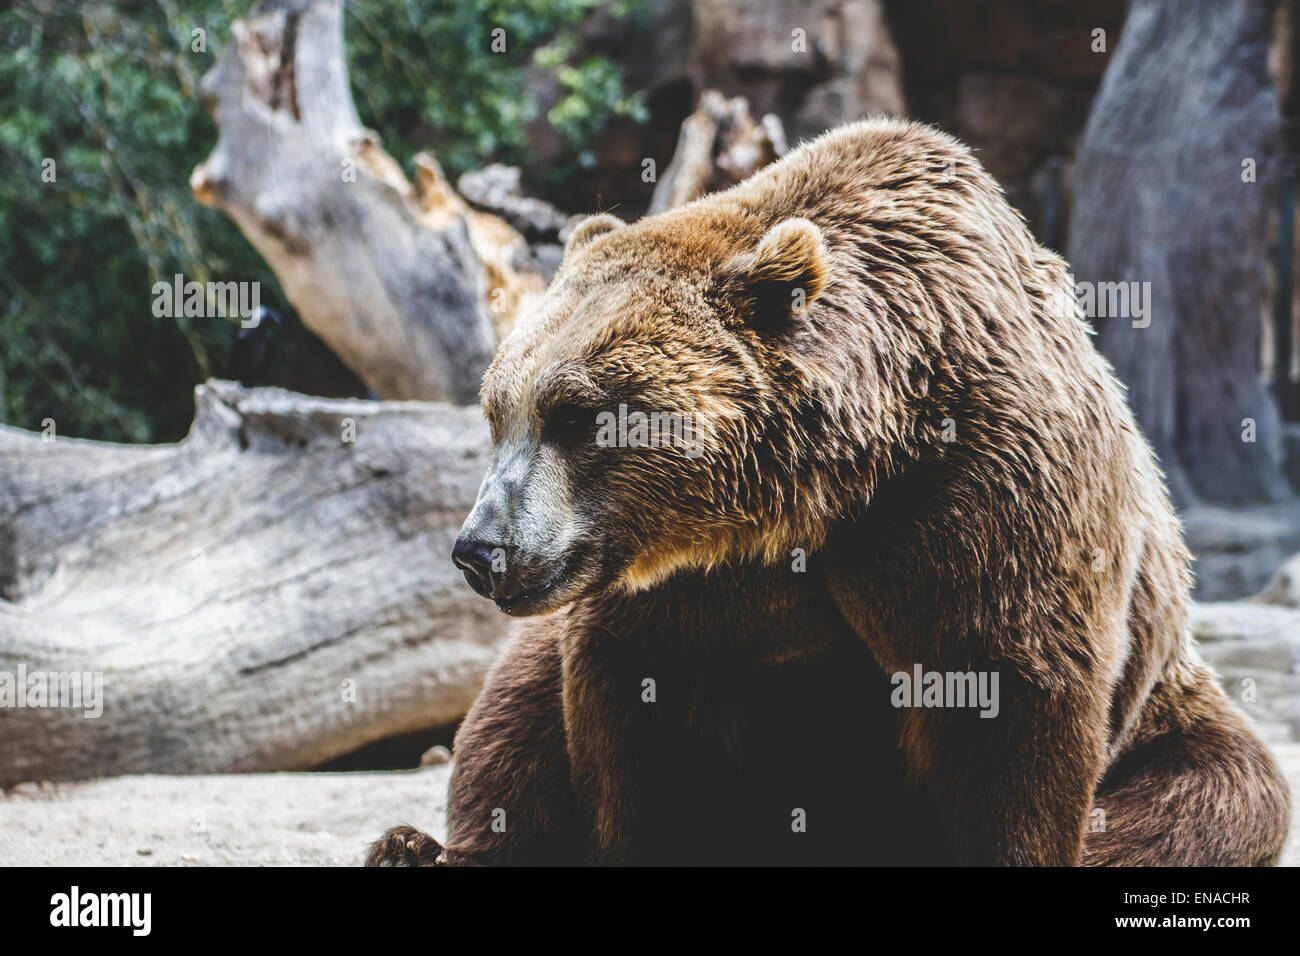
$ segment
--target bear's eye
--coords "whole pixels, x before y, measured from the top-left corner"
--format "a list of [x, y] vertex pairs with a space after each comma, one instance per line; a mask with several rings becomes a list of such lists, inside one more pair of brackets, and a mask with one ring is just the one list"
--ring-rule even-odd
[[572, 403], [557, 405], [550, 413], [545, 426], [545, 436], [551, 440], [563, 442], [579, 441], [587, 437], [595, 422], [596, 412], [591, 409]]

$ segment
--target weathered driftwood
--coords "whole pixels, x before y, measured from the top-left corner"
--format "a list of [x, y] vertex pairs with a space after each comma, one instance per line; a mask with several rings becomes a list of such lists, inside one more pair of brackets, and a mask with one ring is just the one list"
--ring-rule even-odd
[[191, 173], [191, 186], [196, 198], [228, 214], [268, 262], [303, 320], [381, 398], [472, 402], [501, 330], [544, 289], [545, 278], [531, 270], [525, 239], [499, 218], [472, 211], [453, 193], [432, 157], [420, 156], [413, 185], [380, 146], [376, 134], [362, 127], [351, 96], [343, 50], [341, 0], [261, 0], [247, 18], [234, 22], [229, 41], [202, 83], [202, 95], [217, 124], [220, 136], [210, 156]]
[[756, 123], [751, 116], [747, 100], [742, 97], [727, 99], [716, 91], [708, 90], [702, 94], [696, 110], [683, 121], [674, 156], [657, 183], [648, 212], [654, 214], [679, 206], [709, 192], [728, 187], [744, 179], [785, 153], [787, 146], [780, 120], [770, 113]]
[[461, 197], [473, 208], [491, 214], [504, 220], [530, 243], [559, 244], [563, 241], [562, 234], [583, 218], [564, 214], [549, 203], [523, 194], [521, 169], [494, 163], [481, 169], [465, 173], [458, 180], [456, 185]]
[[[443, 405], [324, 400], [214, 381], [198, 388], [196, 421], [186, 440], [171, 446], [126, 446], [56, 438], [0, 427], [0, 788], [27, 780], [79, 778], [139, 772], [183, 773], [303, 769], [387, 736], [450, 723], [465, 713], [504, 633], [504, 618], [470, 591], [448, 557], [483, 473], [488, 434], [477, 409]], [[20, 706], [4, 697], [20, 672], [35, 674], [102, 673], [102, 716], [88, 719], [89, 699], [75, 707]], [[17, 690], [33, 703], [30, 685]]]

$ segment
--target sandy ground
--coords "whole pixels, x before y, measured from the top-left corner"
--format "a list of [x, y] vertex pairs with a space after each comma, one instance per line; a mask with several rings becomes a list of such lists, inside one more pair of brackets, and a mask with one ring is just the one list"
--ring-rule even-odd
[[1300, 743], [1289, 742], [1287, 743], [1271, 743], [1270, 747], [1281, 765], [1289, 783], [1292, 796], [1291, 826], [1280, 864], [1286, 866], [1300, 866]]
[[[79, 783], [20, 785], [0, 798], [0, 864], [12, 865], [165, 866], [244, 865], [248, 866], [359, 865], [369, 842], [389, 826], [406, 822], [442, 838], [444, 831], [445, 799], [451, 764], [414, 771], [180, 776], [133, 776]], [[1286, 770], [1294, 794], [1300, 795], [1300, 743], [1277, 743], [1273, 749]], [[1300, 865], [1300, 799], [1296, 799], [1284, 865]]]
[[450, 763], [414, 771], [178, 776], [131, 776], [77, 783], [19, 785], [0, 797], [0, 865], [149, 866], [225, 866], [360, 865], [368, 844], [390, 826], [406, 822], [442, 838]]

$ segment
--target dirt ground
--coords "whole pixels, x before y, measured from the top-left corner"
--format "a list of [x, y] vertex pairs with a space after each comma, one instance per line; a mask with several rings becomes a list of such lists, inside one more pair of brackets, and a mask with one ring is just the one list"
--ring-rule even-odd
[[[20, 785], [0, 798], [0, 865], [150, 866], [349, 866], [361, 864], [366, 846], [389, 826], [406, 822], [442, 838], [450, 764], [413, 771], [182, 776], [133, 776], [79, 783]], [[1300, 794], [1300, 743], [1278, 743], [1273, 746], [1286, 771], [1294, 794]], [[1297, 799], [1284, 865], [1300, 866], [1300, 803]]]
[[390, 826], [405, 822], [442, 837], [450, 763], [418, 770], [352, 773], [294, 773], [181, 776], [131, 776], [77, 783], [19, 785], [0, 797], [0, 865], [143, 866], [359, 866], [369, 843]]

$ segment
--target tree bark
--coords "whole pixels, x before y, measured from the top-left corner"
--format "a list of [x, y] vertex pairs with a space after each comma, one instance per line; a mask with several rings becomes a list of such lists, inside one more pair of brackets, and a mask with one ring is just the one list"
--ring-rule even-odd
[[1098, 318], [1099, 344], [1126, 384], [1139, 422], [1161, 458], [1177, 500], [1244, 503], [1284, 500], [1291, 493], [1281, 471], [1281, 423], [1259, 374], [1268, 226], [1277, 177], [1278, 105], [1266, 68], [1270, 4], [1264, 0], [1134, 0], [1093, 106], [1074, 170], [1075, 196], [1069, 255], [1079, 283], [1149, 282], [1149, 327], [1135, 327], [1133, 316]]
[[[182, 773], [304, 769], [381, 738], [453, 722], [467, 711], [505, 631], [500, 613], [470, 592], [448, 555], [483, 474], [488, 435], [477, 409], [435, 405], [322, 400], [214, 381], [198, 388], [196, 421], [186, 440], [171, 446], [126, 446], [59, 438], [0, 427], [0, 784], [146, 772]], [[102, 717], [86, 717], [84, 707], [24, 706], [3, 696], [21, 670], [29, 674], [102, 673]]]
[[414, 187], [380, 146], [377, 135], [361, 126], [350, 91], [344, 55], [341, 0], [262, 0], [248, 17], [234, 22], [230, 39], [200, 89], [220, 132], [212, 154], [190, 175], [194, 196], [228, 214], [271, 266], [301, 318], [381, 398], [474, 401], [481, 375], [493, 355], [499, 334], [545, 287], [546, 277], [526, 267], [528, 248], [522, 237], [499, 218], [471, 211], [448, 185], [432, 157], [419, 156]]

